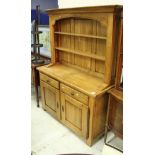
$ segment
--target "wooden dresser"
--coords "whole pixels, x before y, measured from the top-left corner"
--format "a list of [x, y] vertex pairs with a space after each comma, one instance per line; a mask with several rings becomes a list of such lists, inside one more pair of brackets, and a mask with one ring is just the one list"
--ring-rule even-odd
[[98, 7], [93, 7], [73, 8], [65, 9], [47, 10], [50, 20], [50, 29], [51, 49], [52, 53], [51, 64], [46, 66], [40, 67], [38, 69], [40, 73], [42, 102], [42, 107], [58, 120], [77, 134], [89, 145], [91, 145], [104, 134], [104, 130], [108, 98], [107, 91], [113, 86], [115, 78], [115, 68], [118, 44], [117, 38], [119, 30], [120, 13], [122, 9], [122, 6], [100, 6]]

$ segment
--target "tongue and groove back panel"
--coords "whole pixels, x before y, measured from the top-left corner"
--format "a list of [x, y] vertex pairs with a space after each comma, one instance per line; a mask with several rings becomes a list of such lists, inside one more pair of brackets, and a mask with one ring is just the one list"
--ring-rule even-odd
[[[65, 64], [69, 64], [83, 68], [89, 71], [95, 72], [99, 73], [104, 74], [104, 64], [105, 64], [104, 60], [106, 52], [106, 35], [107, 29], [101, 25], [98, 21], [89, 19], [79, 18], [66, 18], [64, 19], [59, 20], [56, 22], [55, 33], [56, 37], [58, 41], [56, 49], [59, 51], [59, 60], [60, 62]], [[94, 56], [98, 56], [100, 58], [99, 60]], [[77, 52], [79, 54], [74, 54], [73, 52]]]

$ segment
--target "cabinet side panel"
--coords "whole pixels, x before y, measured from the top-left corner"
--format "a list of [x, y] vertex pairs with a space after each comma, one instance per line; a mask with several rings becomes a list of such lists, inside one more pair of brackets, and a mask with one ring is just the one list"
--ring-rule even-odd
[[106, 56], [105, 67], [104, 82], [108, 84], [112, 83], [111, 82], [112, 68], [114, 49], [113, 51], [114, 47], [113, 36], [113, 21], [114, 19], [113, 14], [109, 14], [108, 17], [108, 21], [107, 34], [106, 49], [106, 53], [105, 58]]
[[95, 139], [104, 133], [105, 124], [106, 116], [107, 107], [108, 101], [108, 94], [106, 94], [108, 93], [104, 94], [101, 96], [99, 96], [96, 98], [94, 110], [94, 118], [93, 133], [93, 139]]

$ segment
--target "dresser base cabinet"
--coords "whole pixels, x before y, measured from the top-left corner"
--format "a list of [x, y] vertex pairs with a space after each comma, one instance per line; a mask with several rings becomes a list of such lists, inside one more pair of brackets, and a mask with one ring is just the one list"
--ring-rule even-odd
[[[55, 87], [58, 86], [48, 81], [53, 81], [54, 79], [42, 73], [40, 73], [40, 77], [49, 77], [46, 82], [41, 79], [40, 83], [41, 87], [42, 107], [53, 116], [79, 136], [90, 146], [101, 137], [104, 133], [105, 123], [107, 104], [107, 94], [108, 93], [104, 92], [96, 96], [88, 96], [88, 95], [81, 92], [79, 90], [69, 86], [60, 82], [60, 89], [57, 89], [49, 84], [53, 84]], [[81, 97], [77, 101], [77, 96]]]

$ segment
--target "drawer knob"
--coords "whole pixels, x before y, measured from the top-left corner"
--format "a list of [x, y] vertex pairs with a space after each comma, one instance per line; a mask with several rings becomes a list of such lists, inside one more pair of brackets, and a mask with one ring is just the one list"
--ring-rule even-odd
[[74, 94], [74, 92], [71, 92], [72, 97]]

